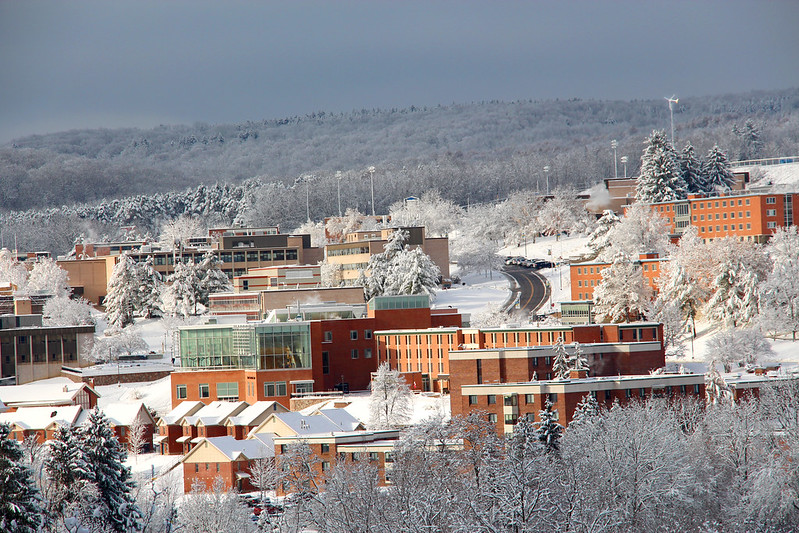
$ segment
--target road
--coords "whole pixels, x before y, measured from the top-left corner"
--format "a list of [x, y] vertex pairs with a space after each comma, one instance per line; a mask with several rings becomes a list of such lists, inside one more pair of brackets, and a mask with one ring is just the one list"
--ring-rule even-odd
[[543, 306], [549, 295], [549, 292], [544, 278], [534, 270], [513, 265], [506, 265], [503, 270], [505, 273], [513, 278], [518, 286], [518, 291], [519, 311], [528, 314], [533, 313]]

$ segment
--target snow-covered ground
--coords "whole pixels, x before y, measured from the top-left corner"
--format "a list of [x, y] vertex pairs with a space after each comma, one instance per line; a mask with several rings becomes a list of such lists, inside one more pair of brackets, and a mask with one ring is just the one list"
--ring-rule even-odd
[[735, 171], [750, 171], [751, 179], [750, 187], [770, 184], [794, 187], [799, 184], [799, 162], [787, 164], [756, 167], [736, 167], [732, 169]]
[[451, 289], [437, 291], [436, 299], [433, 304], [435, 308], [453, 307], [464, 313], [474, 314], [480, 311], [489, 304], [502, 304], [510, 295], [510, 285], [508, 279], [502, 274], [498, 272], [492, 272], [488, 274], [481, 272], [465, 274], [461, 279], [461, 284], [457, 285], [453, 284]]

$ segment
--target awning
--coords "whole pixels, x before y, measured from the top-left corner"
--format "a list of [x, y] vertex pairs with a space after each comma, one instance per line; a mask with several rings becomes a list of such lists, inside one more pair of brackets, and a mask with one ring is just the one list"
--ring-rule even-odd
[[289, 382], [289, 383], [293, 385], [296, 384], [313, 384], [315, 380], [311, 379], [307, 379], [305, 380], [293, 380]]
[[196, 444], [200, 442], [205, 438], [203, 437], [196, 437], [190, 440], [191, 443]]
[[237, 472], [236, 471], [235, 476], [238, 479], [249, 478], [251, 477], [250, 474], [243, 472]]
[[181, 443], [185, 442], [191, 439], [191, 437], [189, 436], [182, 436], [178, 438], [177, 437], [176, 442]]
[[153, 440], [154, 443], [156, 444], [160, 443], [168, 438], [168, 436], [164, 435], [160, 435], [162, 436], [156, 436]]

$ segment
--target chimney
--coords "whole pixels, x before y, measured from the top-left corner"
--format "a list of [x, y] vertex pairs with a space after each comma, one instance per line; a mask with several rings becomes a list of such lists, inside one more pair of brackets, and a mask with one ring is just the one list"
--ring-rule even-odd
[[14, 298], [14, 314], [18, 316], [23, 315], [32, 315], [32, 303], [30, 298]]
[[587, 370], [579, 370], [571, 369], [569, 372], [569, 379], [583, 379], [588, 377]]

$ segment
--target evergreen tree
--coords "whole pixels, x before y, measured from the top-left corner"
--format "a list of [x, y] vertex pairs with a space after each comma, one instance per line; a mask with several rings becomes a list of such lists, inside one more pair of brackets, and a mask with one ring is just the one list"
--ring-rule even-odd
[[135, 485], [131, 478], [130, 469], [124, 465], [127, 455], [124, 447], [120, 445], [112, 430], [106, 417], [98, 408], [89, 411], [89, 415], [81, 430], [81, 444], [85, 462], [88, 467], [87, 478], [97, 487], [102, 509], [102, 519], [115, 531], [139, 530], [140, 511], [135, 502], [131, 492]]
[[758, 314], [758, 275], [738, 258], [734, 257], [728, 257], [718, 266], [718, 273], [712, 283], [713, 293], [706, 306], [708, 316], [728, 326], [738, 327], [748, 325]]
[[683, 149], [679, 159], [680, 174], [686, 185], [687, 192], [692, 193], [701, 193], [708, 192], [707, 185], [704, 178], [701, 162], [696, 158], [694, 148], [689, 141]]
[[570, 367], [571, 369], [581, 371], [583, 370], [587, 371], [589, 370], [588, 361], [584, 354], [584, 353], [579, 342], [573, 342], [573, 348], [574, 352], [569, 361]]
[[68, 426], [60, 425], [56, 430], [53, 437], [49, 444], [49, 453], [44, 465], [50, 484], [50, 491], [48, 498], [51, 514], [56, 515], [62, 515], [68, 507], [78, 502], [89, 479], [89, 469], [83, 457], [83, 452], [77, 426]]
[[588, 247], [597, 254], [601, 253], [604, 250], [611, 244], [609, 236], [612, 228], [621, 221], [619, 218], [612, 210], [604, 210], [602, 216], [597, 220], [596, 225], [589, 237]]
[[161, 305], [161, 294], [163, 290], [163, 282], [161, 274], [154, 269], [152, 256], [148, 256], [147, 261], [137, 264], [138, 293], [138, 299], [139, 303], [137, 313], [144, 318], [150, 318], [154, 316], [160, 316], [162, 312]]
[[646, 203], [662, 202], [685, 198], [687, 190], [686, 183], [682, 178], [677, 163], [675, 153], [663, 130], [655, 130], [645, 142], [646, 146], [641, 159], [641, 170], [636, 187], [636, 199]]
[[554, 357], [552, 367], [553, 373], [556, 379], [569, 379], [569, 358], [564, 345], [562, 337], [558, 337], [557, 341], [553, 346]]
[[602, 279], [594, 291], [595, 311], [596, 321], [629, 322], [629, 320], [645, 313], [650, 303], [652, 292], [650, 287], [644, 278], [640, 267], [621, 255], [612, 262], [611, 266], [602, 270]]
[[198, 298], [199, 303], [205, 306], [210, 304], [209, 295], [222, 292], [232, 292], [233, 286], [227, 275], [221, 270], [221, 262], [214, 253], [209, 251], [203, 257], [198, 267], [198, 275], [200, 279], [200, 292]]
[[577, 405], [573, 416], [571, 424], [580, 423], [578, 422], [593, 419], [594, 419], [600, 415], [600, 407], [596, 398], [591, 394], [586, 394]]
[[420, 247], [412, 250], [404, 250], [395, 256], [393, 274], [387, 285], [387, 293], [403, 295], [418, 294], [427, 294], [434, 298], [436, 289], [440, 275], [440, 269]]
[[727, 404], [732, 402], [732, 393], [728, 385], [716, 368], [716, 361], [712, 361], [705, 375], [705, 387], [707, 403], [711, 405]]
[[363, 279], [366, 296], [367, 299], [377, 296], [387, 294], [387, 287], [391, 281], [391, 277], [395, 275], [394, 268], [393, 270], [395, 256], [403, 250], [408, 236], [407, 232], [399, 230], [393, 232], [386, 244], [382, 253], [375, 254], [371, 256], [365, 270], [368, 272], [368, 277], [358, 279]]
[[556, 418], [557, 414], [553, 410], [553, 405], [548, 399], [543, 410], [539, 411], [540, 422], [535, 423], [536, 433], [539, 443], [543, 446], [546, 453], [558, 453], [563, 430], [563, 426], [558, 423]]
[[715, 145], [709, 152], [703, 164], [703, 172], [708, 192], [724, 191], [730, 190], [735, 181], [735, 179], [726, 156], [725, 152], [721, 151], [717, 145]]
[[162, 302], [164, 311], [168, 313], [172, 316], [180, 315], [186, 317], [195, 313], [200, 290], [200, 279], [195, 265], [193, 259], [185, 263], [179, 261], [175, 266], [175, 272], [167, 277], [167, 285], [162, 294]]
[[768, 245], [769, 254], [773, 262], [772, 269], [766, 281], [760, 286], [761, 293], [760, 320], [771, 331], [778, 333], [790, 331], [794, 341], [799, 330], [799, 232], [796, 226], [791, 226], [787, 228], [778, 228]]
[[0, 530], [9, 532], [32, 533], [40, 531], [44, 523], [45, 516], [40, 505], [40, 498], [34, 485], [32, 475], [29, 468], [23, 464], [23, 452], [18, 442], [14, 438], [9, 438], [11, 430], [10, 425], [0, 423]]
[[114, 327], [121, 328], [133, 323], [133, 316], [140, 303], [138, 299], [139, 295], [138, 287], [139, 279], [136, 262], [126, 253], [121, 255], [113, 270], [107, 286], [107, 293], [104, 303], [106, 310], [106, 317], [109, 325]]

